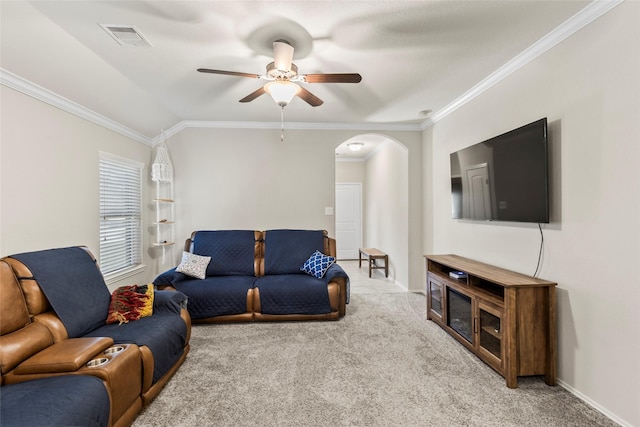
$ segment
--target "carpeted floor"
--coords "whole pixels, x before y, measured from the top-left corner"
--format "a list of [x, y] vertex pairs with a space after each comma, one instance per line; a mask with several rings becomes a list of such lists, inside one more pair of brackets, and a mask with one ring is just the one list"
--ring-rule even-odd
[[312, 322], [194, 325], [191, 340], [192, 349], [186, 361], [157, 398], [136, 420], [134, 427], [159, 426], [494, 426], [616, 426], [613, 422], [560, 387], [548, 387], [540, 377], [519, 378], [519, 389], [508, 389], [503, 378], [465, 349], [433, 323], [425, 320], [425, 295], [409, 293], [353, 294], [345, 319], [335, 322]]

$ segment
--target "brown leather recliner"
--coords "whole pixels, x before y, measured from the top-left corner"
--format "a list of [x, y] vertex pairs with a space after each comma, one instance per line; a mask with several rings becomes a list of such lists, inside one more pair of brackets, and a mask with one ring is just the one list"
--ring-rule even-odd
[[189, 341], [191, 322], [186, 308], [181, 308], [179, 316], [187, 326], [186, 344], [178, 361], [158, 381], [152, 382], [154, 370], [154, 358], [149, 347], [126, 343], [115, 343], [112, 337], [89, 337], [69, 338], [64, 324], [52, 309], [51, 305], [27, 266], [13, 257], [6, 257], [0, 260], [0, 327], [2, 334], [0, 338], [0, 365], [3, 385], [20, 383], [34, 379], [65, 375], [91, 375], [102, 379], [106, 385], [111, 399], [110, 425], [117, 426], [130, 425], [142, 408], [154, 398], [183, 362], [189, 350]]
[[[0, 323], [1, 327], [0, 346], [0, 364], [3, 386], [55, 376], [72, 375], [91, 375], [102, 379], [108, 391], [111, 404], [110, 425], [119, 426], [129, 425], [142, 408], [141, 389], [141, 360], [138, 352], [131, 345], [116, 355], [104, 355], [105, 350], [112, 348], [113, 340], [109, 338], [86, 338], [66, 339], [54, 344], [54, 337], [51, 330], [38, 317], [32, 318], [29, 313], [25, 295], [13, 270], [6, 260], [0, 260]], [[108, 361], [102, 368], [89, 368], [86, 363], [104, 358]], [[58, 392], [51, 389], [52, 395]]]

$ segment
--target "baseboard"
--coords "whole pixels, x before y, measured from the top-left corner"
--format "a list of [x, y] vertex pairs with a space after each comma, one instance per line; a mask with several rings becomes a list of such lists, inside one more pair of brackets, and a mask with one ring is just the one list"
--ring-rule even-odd
[[631, 424], [621, 419], [616, 415], [612, 413], [570, 385], [563, 381], [557, 378], [558, 385], [562, 387], [575, 396], [613, 421], [617, 423], [623, 427], [633, 427]]

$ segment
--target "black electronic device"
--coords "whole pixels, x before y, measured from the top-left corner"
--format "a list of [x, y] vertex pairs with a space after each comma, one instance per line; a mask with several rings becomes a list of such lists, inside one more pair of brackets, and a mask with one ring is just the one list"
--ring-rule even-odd
[[548, 148], [547, 119], [543, 118], [503, 134], [450, 154], [451, 170], [452, 214], [453, 219], [463, 219], [541, 223], [549, 223], [548, 166]]

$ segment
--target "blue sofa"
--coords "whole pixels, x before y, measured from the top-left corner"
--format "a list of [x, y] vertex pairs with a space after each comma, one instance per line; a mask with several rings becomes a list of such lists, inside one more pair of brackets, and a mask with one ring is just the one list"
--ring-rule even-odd
[[0, 394], [0, 426], [25, 426], [39, 427], [44, 426], [68, 426], [101, 427], [110, 425], [110, 400], [107, 386], [101, 379], [92, 376], [74, 375], [64, 375], [33, 380], [11, 385], [2, 386]]
[[187, 295], [189, 299], [188, 309], [193, 323], [295, 320], [336, 320], [345, 315], [349, 296], [348, 276], [337, 263], [333, 263], [320, 278], [300, 270], [315, 251], [335, 258], [335, 240], [328, 237], [325, 230], [291, 230], [281, 229], [264, 231], [246, 230], [227, 230], [195, 231], [185, 243], [185, 253], [210, 258], [202, 279], [179, 272], [180, 268], [174, 268], [158, 276], [153, 283], [159, 288], [173, 288]]
[[[177, 291], [154, 291], [153, 314], [127, 323], [106, 324], [111, 301], [111, 296], [93, 256], [85, 247], [71, 247], [12, 255], [0, 260], [0, 354], [2, 409], [2, 425], [54, 425], [93, 425], [126, 426], [132, 422], [143, 407], [154, 398], [183, 362], [189, 350], [191, 323], [186, 306], [187, 296]], [[86, 415], [86, 422], [71, 424], [70, 420], [81, 419]], [[106, 390], [106, 424], [103, 415]], [[34, 398], [23, 399], [19, 397], [30, 393]], [[61, 419], [47, 418], [49, 413]], [[90, 380], [77, 377], [90, 376]], [[70, 394], [69, 389], [78, 390]]]

